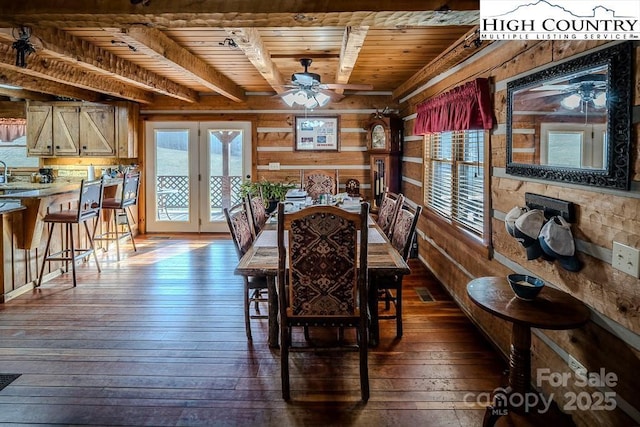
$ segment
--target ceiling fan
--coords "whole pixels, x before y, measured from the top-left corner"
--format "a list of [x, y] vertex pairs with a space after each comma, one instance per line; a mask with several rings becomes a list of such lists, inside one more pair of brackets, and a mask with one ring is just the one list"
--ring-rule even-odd
[[299, 63], [304, 67], [304, 71], [293, 73], [291, 77], [291, 83], [285, 86], [288, 90], [277, 95], [281, 97], [290, 106], [297, 104], [305, 106], [307, 108], [313, 108], [317, 106], [323, 106], [327, 104], [329, 100], [338, 100], [345, 97], [331, 90], [333, 89], [371, 90], [373, 85], [365, 84], [350, 84], [328, 83], [322, 83], [320, 74], [309, 72], [308, 69], [313, 60], [309, 58], [302, 58]]
[[531, 88], [522, 94], [521, 100], [529, 100], [559, 95], [568, 96], [575, 94], [588, 101], [596, 98], [598, 94], [606, 93], [607, 85], [607, 76], [603, 74], [586, 74], [557, 80], [552, 83], [546, 83], [537, 87]]

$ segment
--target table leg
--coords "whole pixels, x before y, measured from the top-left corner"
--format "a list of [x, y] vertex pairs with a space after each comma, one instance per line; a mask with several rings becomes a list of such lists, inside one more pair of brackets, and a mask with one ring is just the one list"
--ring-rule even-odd
[[279, 309], [278, 296], [276, 286], [276, 276], [267, 276], [268, 300], [268, 346], [274, 348], [279, 348], [279, 320], [278, 322]]
[[494, 398], [494, 405], [487, 407], [483, 421], [483, 427], [493, 427], [497, 421], [502, 416], [507, 415], [510, 410], [521, 414], [527, 412], [528, 407], [513, 407], [509, 405], [511, 395], [516, 394], [523, 399], [525, 399], [526, 394], [531, 391], [531, 331], [529, 326], [522, 325], [514, 323], [512, 327], [512, 331], [509, 364], [509, 386], [504, 393], [497, 398]]

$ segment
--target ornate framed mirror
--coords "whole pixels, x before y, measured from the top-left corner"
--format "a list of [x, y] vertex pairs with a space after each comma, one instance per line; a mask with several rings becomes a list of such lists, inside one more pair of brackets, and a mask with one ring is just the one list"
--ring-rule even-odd
[[630, 181], [630, 156], [632, 108], [631, 102], [633, 51], [630, 41], [601, 49], [561, 63], [507, 83], [507, 148], [506, 173], [514, 175], [572, 183], [629, 190]]

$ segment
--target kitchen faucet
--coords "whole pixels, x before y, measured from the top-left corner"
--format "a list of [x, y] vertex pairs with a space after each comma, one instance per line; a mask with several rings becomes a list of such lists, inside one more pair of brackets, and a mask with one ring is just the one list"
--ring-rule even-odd
[[7, 183], [7, 166], [5, 162], [1, 160], [0, 159], [0, 164], [4, 165], [3, 166], [3, 173], [0, 177], [0, 183]]

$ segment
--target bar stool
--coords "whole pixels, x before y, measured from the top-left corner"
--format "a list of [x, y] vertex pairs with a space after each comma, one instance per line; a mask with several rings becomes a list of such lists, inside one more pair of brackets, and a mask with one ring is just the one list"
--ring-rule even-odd
[[[115, 241], [116, 247], [117, 260], [120, 261], [120, 247], [119, 243], [122, 238], [130, 237], [134, 252], [137, 250], [129, 220], [130, 211], [130, 207], [136, 205], [138, 199], [140, 183], [140, 171], [124, 174], [122, 185], [122, 190], [119, 197], [109, 198], [105, 198], [102, 202], [102, 209], [110, 212], [113, 218], [113, 223], [114, 229], [112, 232], [110, 223], [107, 223], [107, 231], [95, 237], [93, 241], [106, 241], [108, 246], [108, 241]], [[120, 224], [126, 226], [126, 230], [120, 233], [119, 228]], [[98, 226], [98, 222], [96, 222], [96, 227]]]
[[[103, 190], [103, 179], [88, 181], [82, 180], [77, 208], [64, 210], [47, 214], [42, 220], [49, 225], [49, 232], [44, 253], [45, 254], [38, 279], [37, 288], [41, 285], [46, 262], [55, 261], [65, 261], [65, 271], [68, 271], [68, 262], [71, 261], [72, 267], [73, 286], [76, 287], [76, 274], [75, 265], [77, 260], [88, 257], [93, 253], [97, 269], [101, 271], [93, 243], [93, 235], [87, 224], [88, 220], [99, 217], [101, 206]], [[65, 225], [65, 240], [60, 251], [49, 254], [50, 245], [56, 223]], [[73, 232], [73, 225], [83, 223], [89, 247], [85, 249], [75, 247]]]

